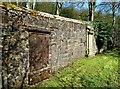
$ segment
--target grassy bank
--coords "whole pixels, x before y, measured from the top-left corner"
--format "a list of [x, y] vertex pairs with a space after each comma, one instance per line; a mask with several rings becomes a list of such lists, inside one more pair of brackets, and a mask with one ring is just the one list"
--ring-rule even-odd
[[113, 51], [108, 51], [102, 54], [96, 55], [95, 57], [83, 58], [74, 62], [74, 63], [67, 67], [62, 69], [61, 71], [55, 73], [55, 75], [50, 78], [51, 79], [45, 80], [35, 87], [35, 89], [39, 89], [41, 87], [71, 87], [117, 87], [118, 85], [118, 62], [119, 56], [118, 58], [118, 53], [117, 51], [111, 52]]

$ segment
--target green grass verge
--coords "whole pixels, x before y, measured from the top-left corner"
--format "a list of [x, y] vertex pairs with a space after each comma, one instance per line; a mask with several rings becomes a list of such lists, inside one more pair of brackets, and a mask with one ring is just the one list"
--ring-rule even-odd
[[35, 89], [39, 89], [41, 87], [71, 87], [71, 88], [74, 87], [118, 87], [118, 59], [119, 61], [118, 52], [116, 51], [108, 51], [102, 54], [96, 55], [95, 57], [83, 58], [79, 60], [76, 61], [72, 64], [67, 67], [64, 68], [58, 72], [55, 73], [50, 79], [46, 80], [45, 80], [36, 86]]

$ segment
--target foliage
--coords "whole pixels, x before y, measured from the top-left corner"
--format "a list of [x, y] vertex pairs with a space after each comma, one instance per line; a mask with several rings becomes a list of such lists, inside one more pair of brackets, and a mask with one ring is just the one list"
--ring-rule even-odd
[[60, 15], [68, 18], [79, 19], [79, 12], [73, 7], [66, 7], [62, 9], [60, 13]]
[[111, 25], [107, 23], [102, 21], [103, 20], [97, 19], [99, 20], [95, 20], [93, 23], [95, 32], [96, 43], [98, 48], [98, 53], [102, 47], [103, 49], [103, 45], [105, 47], [107, 47], [107, 45], [111, 45], [111, 43], [108, 44], [108, 42], [112, 42], [112, 36]]
[[118, 59], [119, 59], [118, 55], [118, 51], [108, 51], [103, 54], [100, 54], [94, 57], [88, 58], [83, 58], [74, 62], [75, 63], [71, 64], [67, 67], [62, 69], [58, 72], [55, 73], [49, 80], [45, 80], [35, 87], [35, 89], [37, 88], [39, 89], [41, 87], [71, 87], [69, 88], [78, 87], [117, 87], [118, 85]]
[[80, 19], [84, 21], [88, 21], [88, 10], [84, 9], [81, 9], [80, 12]]
[[55, 4], [51, 2], [36, 2], [35, 10], [36, 10], [49, 13], [51, 14], [55, 14]]
[[116, 30], [120, 29], [120, 16], [116, 16], [116, 22], [115, 26]]

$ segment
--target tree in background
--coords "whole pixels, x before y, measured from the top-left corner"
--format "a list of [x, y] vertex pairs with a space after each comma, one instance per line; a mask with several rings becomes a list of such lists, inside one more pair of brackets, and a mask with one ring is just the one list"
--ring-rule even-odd
[[96, 0], [87, 0], [88, 2], [81, 1], [79, 2], [71, 3], [71, 5], [78, 7], [79, 5], [79, 9], [83, 8], [86, 3], [87, 3], [88, 7], [88, 19], [89, 21], [93, 21], [94, 20], [94, 16], [96, 5]]
[[112, 42], [109, 40], [113, 39], [110, 37], [112, 36], [111, 31], [111, 25], [105, 22], [101, 19], [98, 19], [94, 21], [93, 24], [95, 32], [96, 44], [98, 49], [98, 53], [100, 53], [100, 51], [103, 47], [104, 51], [105, 49], [109, 49], [110, 48], [112, 44], [108, 42]]
[[37, 0], [27, 0], [26, 5], [27, 9], [35, 9], [36, 1]]
[[60, 16], [67, 17], [68, 18], [79, 19], [80, 15], [79, 17], [79, 12], [73, 7], [66, 7], [62, 9], [60, 13]]
[[89, 21], [94, 21], [94, 16], [95, 10], [96, 0], [88, 0], [89, 13]]
[[56, 4], [55, 15], [59, 15], [62, 8], [62, 2], [60, 2], [57, 0], [56, 0]]
[[[112, 22], [108, 24], [111, 24], [112, 26], [112, 30], [111, 34], [112, 32], [112, 37], [111, 41], [114, 48], [114, 42], [115, 44], [114, 40], [115, 42], [115, 33], [116, 31], [114, 30], [118, 30], [115, 28], [118, 27], [114, 25], [116, 25], [116, 12], [118, 15], [118, 11], [120, 8], [120, 2], [117, 2], [117, 0], [111, 0], [108, 2], [101, 2], [101, 4], [97, 7], [101, 9], [99, 10], [104, 10], [102, 11], [111, 13], [111, 18], [110, 18]], [[116, 2], [115, 3], [115, 1], [116, 1]]]
[[31, 5], [30, 7], [30, 0], [28, 0], [26, 4], [26, 8], [29, 9], [30, 9]]
[[33, 8], [34, 9], [35, 9], [36, 1], [37, 0], [33, 0], [33, 6], [32, 4]]
[[48, 13], [53, 14], [55, 14], [55, 7], [56, 9], [55, 3], [51, 2], [36, 2], [35, 9], [36, 10]]
[[88, 10], [86, 9], [80, 9], [79, 14], [80, 12], [79, 16], [80, 20], [87, 21], [88, 21], [89, 13], [88, 15]]

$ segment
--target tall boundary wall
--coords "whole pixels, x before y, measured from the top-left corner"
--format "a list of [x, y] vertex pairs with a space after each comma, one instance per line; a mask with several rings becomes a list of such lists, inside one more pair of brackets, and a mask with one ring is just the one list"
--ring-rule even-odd
[[[24, 86], [24, 84], [28, 84], [30, 69], [30, 58], [31, 56], [29, 52], [30, 52], [29, 43], [29, 32], [40, 32], [49, 34], [49, 55], [48, 60], [49, 62], [47, 66], [46, 64], [46, 68], [49, 67], [52, 72], [56, 71], [61, 68], [67, 65], [75, 60], [81, 58], [86, 56], [84, 55], [88, 55], [92, 56], [95, 55], [96, 49], [96, 47], [94, 37], [94, 33], [93, 31], [91, 35], [90, 29], [92, 28], [88, 28], [89, 22], [81, 21], [76, 20], [62, 17], [42, 12], [37, 12], [32, 10], [28, 10], [24, 8], [17, 8], [19, 7], [14, 8], [2, 6], [0, 6], [2, 9], [2, 23], [0, 23], [0, 25], [2, 28], [2, 34], [1, 38], [2, 46], [1, 44], [2, 54], [2, 79], [1, 77], [2, 82], [2, 86], [5, 88], [9, 88], [13, 87], [18, 89], [19, 88]], [[87, 38], [88, 39], [90, 40], [88, 42]], [[34, 78], [35, 79], [39, 77]]]

